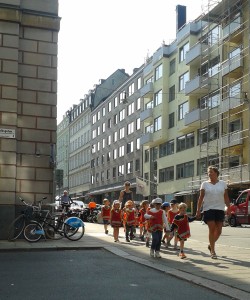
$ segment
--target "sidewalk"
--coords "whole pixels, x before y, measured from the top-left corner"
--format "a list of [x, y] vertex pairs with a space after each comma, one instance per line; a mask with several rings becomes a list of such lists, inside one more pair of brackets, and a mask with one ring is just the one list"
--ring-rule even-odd
[[12, 242], [4, 241], [0, 240], [0, 252], [7, 251], [22, 251], [63, 250], [78, 249], [78, 250], [103, 248], [126, 259], [128, 259], [185, 280], [216, 291], [228, 296], [232, 299], [250, 300], [250, 270], [249, 249], [241, 248], [240, 252], [234, 247], [228, 247], [218, 244], [218, 253], [221, 247], [220, 253], [227, 253], [216, 260], [211, 259], [207, 249], [207, 244], [190, 238], [186, 244], [186, 251], [187, 259], [182, 260], [177, 256], [177, 252], [173, 250], [173, 247], [166, 248], [162, 244], [161, 259], [151, 258], [149, 255], [149, 248], [145, 247], [145, 244], [137, 239], [127, 243], [120, 231], [120, 243], [114, 243], [113, 238], [111, 234], [107, 235], [103, 234], [103, 226], [99, 224], [85, 223], [86, 228], [86, 232], [81, 240], [74, 242], [70, 241], [65, 238], [58, 241], [46, 240], [42, 240], [36, 243], [29, 243], [24, 240]]

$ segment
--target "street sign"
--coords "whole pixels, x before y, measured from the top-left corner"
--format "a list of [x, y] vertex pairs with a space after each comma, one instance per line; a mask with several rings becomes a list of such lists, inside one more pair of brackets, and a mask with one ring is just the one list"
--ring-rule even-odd
[[8, 129], [0, 128], [0, 138], [15, 138], [15, 129]]

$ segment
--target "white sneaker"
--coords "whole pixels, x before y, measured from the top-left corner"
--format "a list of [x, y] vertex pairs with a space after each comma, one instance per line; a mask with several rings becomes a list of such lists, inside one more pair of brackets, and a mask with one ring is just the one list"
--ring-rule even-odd
[[156, 250], [155, 255], [156, 258], [161, 258], [161, 256], [158, 250], [157, 252]]
[[154, 250], [150, 249], [150, 256], [153, 257], [155, 256]]

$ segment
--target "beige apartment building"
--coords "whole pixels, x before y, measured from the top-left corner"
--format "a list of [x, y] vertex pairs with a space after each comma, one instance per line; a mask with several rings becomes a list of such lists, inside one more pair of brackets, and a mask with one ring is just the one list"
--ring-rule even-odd
[[[141, 142], [144, 153], [144, 178], [158, 179], [157, 194], [164, 195], [166, 199], [176, 197], [191, 204], [189, 209], [193, 210], [198, 194], [201, 181], [206, 178], [206, 170], [208, 165], [215, 165], [220, 168], [221, 178], [227, 182], [232, 194], [242, 189], [249, 187], [250, 182], [249, 173], [250, 150], [249, 145], [249, 54], [249, 1], [237, 1], [223, 0], [221, 1], [208, 1], [203, 13], [194, 21], [189, 23], [178, 29], [176, 39], [172, 44], [163, 46], [157, 50], [144, 69], [144, 86], [141, 94], [143, 98], [145, 109], [141, 114], [144, 130]], [[160, 104], [156, 97], [156, 93], [162, 93], [162, 100]]]
[[51, 202], [54, 196], [54, 166], [55, 158], [57, 103], [57, 46], [60, 21], [58, 14], [58, 0], [0, 0], [0, 207], [0, 239], [6, 238], [8, 226], [19, 212], [21, 203], [17, 196], [21, 196], [28, 202], [34, 202], [46, 195]]

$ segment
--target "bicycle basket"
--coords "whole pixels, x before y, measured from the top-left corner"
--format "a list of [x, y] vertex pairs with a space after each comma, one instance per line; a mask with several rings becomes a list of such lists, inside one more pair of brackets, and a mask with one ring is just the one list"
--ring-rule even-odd
[[25, 208], [23, 212], [25, 216], [27, 219], [31, 219], [33, 214], [33, 207], [29, 206]]

